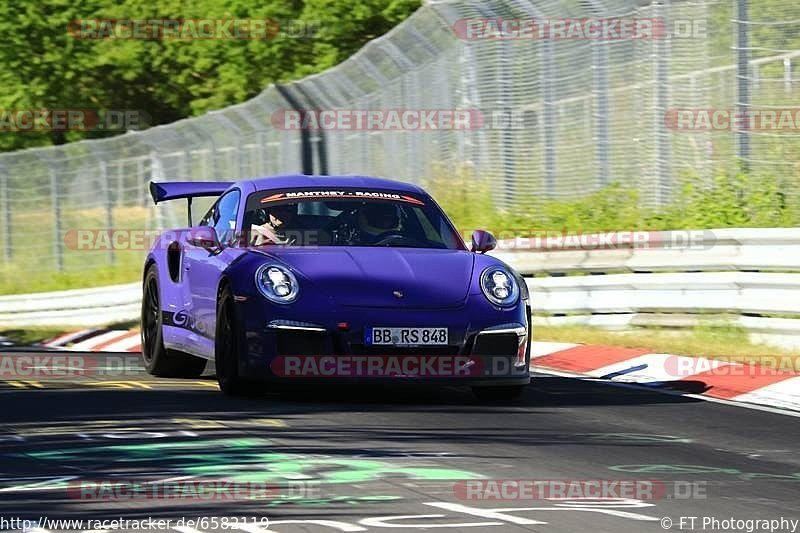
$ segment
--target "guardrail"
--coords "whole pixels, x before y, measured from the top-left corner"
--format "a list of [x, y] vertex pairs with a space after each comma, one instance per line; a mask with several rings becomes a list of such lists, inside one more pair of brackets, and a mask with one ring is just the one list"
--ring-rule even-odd
[[[672, 231], [611, 232], [600, 234], [574, 235], [546, 232], [537, 239], [525, 237], [501, 240], [494, 255], [501, 258], [526, 275], [538, 274], [691, 271], [717, 272], [722, 271], [769, 271], [800, 272], [800, 229], [780, 228], [756, 229], [736, 229]], [[593, 250], [592, 241], [598, 244]], [[582, 246], [581, 239], [588, 244]]]
[[[563, 236], [545, 234], [542, 239], [502, 239], [493, 255], [505, 261], [524, 275], [534, 297], [535, 324], [582, 324], [612, 328], [643, 326], [685, 328], [712, 321], [736, 324], [747, 329], [755, 340], [800, 349], [800, 229], [724, 229], [687, 232], [643, 232]], [[141, 288], [137, 283], [102, 288], [0, 297], [0, 327], [37, 326], [95, 326], [138, 319]]]
[[97, 326], [134, 320], [139, 317], [142, 291], [140, 283], [126, 284], [87, 289], [82, 289], [53, 292], [4, 296], [0, 297], [0, 327], [63, 326]]
[[747, 329], [752, 340], [800, 350], [800, 229], [730, 229], [678, 232], [640, 232], [563, 236], [546, 234], [537, 239], [501, 240], [495, 255], [523, 274], [534, 297], [535, 324], [552, 325], [578, 324], [621, 329], [639, 326], [655, 326], [667, 328], [685, 328], [705, 324], [733, 324]]

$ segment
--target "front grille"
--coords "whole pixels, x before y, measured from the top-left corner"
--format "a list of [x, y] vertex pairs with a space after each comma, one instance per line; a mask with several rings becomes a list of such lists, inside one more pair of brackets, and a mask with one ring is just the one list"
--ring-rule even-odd
[[513, 333], [500, 333], [496, 334], [477, 335], [472, 352], [473, 355], [486, 356], [516, 356], [519, 346], [519, 342], [517, 334]]
[[400, 346], [367, 345], [361, 344], [351, 344], [351, 351], [353, 355], [409, 355], [426, 356], [449, 355], [459, 355], [459, 346], [455, 345], [406, 347]]

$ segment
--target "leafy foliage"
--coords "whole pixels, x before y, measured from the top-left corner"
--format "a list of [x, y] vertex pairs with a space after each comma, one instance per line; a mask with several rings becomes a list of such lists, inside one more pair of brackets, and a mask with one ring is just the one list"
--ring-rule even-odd
[[790, 227], [800, 225], [800, 211], [788, 201], [778, 180], [769, 176], [755, 175], [740, 171], [733, 173], [719, 171], [710, 184], [703, 185], [699, 179], [688, 179], [674, 202], [665, 208], [655, 209], [643, 206], [637, 191], [615, 183], [581, 198], [566, 200], [544, 200], [531, 207], [520, 205], [502, 212], [494, 208], [490, 183], [477, 181], [466, 172], [446, 174], [439, 170], [426, 185], [461, 231], [484, 228], [494, 231], [534, 232], [544, 230], [588, 231], [696, 229], [738, 227]]
[[[138, 110], [150, 116], [151, 125], [163, 124], [244, 101], [258, 94], [271, 83], [289, 80], [326, 69], [349, 57], [368, 41], [388, 31], [420, 6], [420, 0], [286, 0], [256, 3], [251, 0], [121, 0], [43, 0], [39, 2], [0, 1], [0, 85], [5, 89], [0, 96], [0, 109], [11, 110], [64, 108]], [[307, 31], [278, 31], [274, 38], [258, 40], [166, 40], [78, 39], [67, 30], [71, 22], [88, 19], [144, 19], [148, 18], [185, 19], [214, 18], [269, 19], [286, 28], [307, 28]], [[7, 132], [0, 134], [0, 150], [10, 150], [109, 135], [103, 131], [71, 132]]]

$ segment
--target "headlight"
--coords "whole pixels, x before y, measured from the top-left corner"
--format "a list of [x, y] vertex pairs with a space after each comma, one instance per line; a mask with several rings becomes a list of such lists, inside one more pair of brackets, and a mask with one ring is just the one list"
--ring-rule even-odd
[[480, 282], [483, 293], [491, 303], [501, 306], [509, 306], [513, 305], [517, 302], [519, 295], [519, 286], [514, 277], [507, 269], [497, 266], [486, 268], [481, 275]]
[[297, 298], [299, 291], [299, 286], [296, 277], [286, 268], [281, 266], [270, 264], [264, 264], [256, 271], [255, 280], [256, 286], [261, 294], [271, 301], [278, 303], [285, 304], [293, 302]]

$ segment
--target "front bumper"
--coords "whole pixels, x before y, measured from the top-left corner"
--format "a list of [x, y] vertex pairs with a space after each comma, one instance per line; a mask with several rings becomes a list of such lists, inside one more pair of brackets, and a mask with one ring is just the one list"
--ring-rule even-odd
[[[243, 378], [262, 380], [279, 379], [290, 381], [320, 380], [342, 382], [431, 382], [471, 386], [522, 385], [530, 383], [530, 312], [524, 301], [512, 309], [483, 309], [466, 306], [458, 309], [424, 310], [344, 307], [298, 312], [289, 306], [280, 307], [249, 300], [237, 304], [237, 314], [243, 323], [247, 350], [240, 359], [240, 374]], [[448, 344], [441, 346], [373, 346], [365, 343], [365, 332], [368, 327], [447, 327], [449, 334]], [[299, 367], [305, 372], [291, 372]]]

